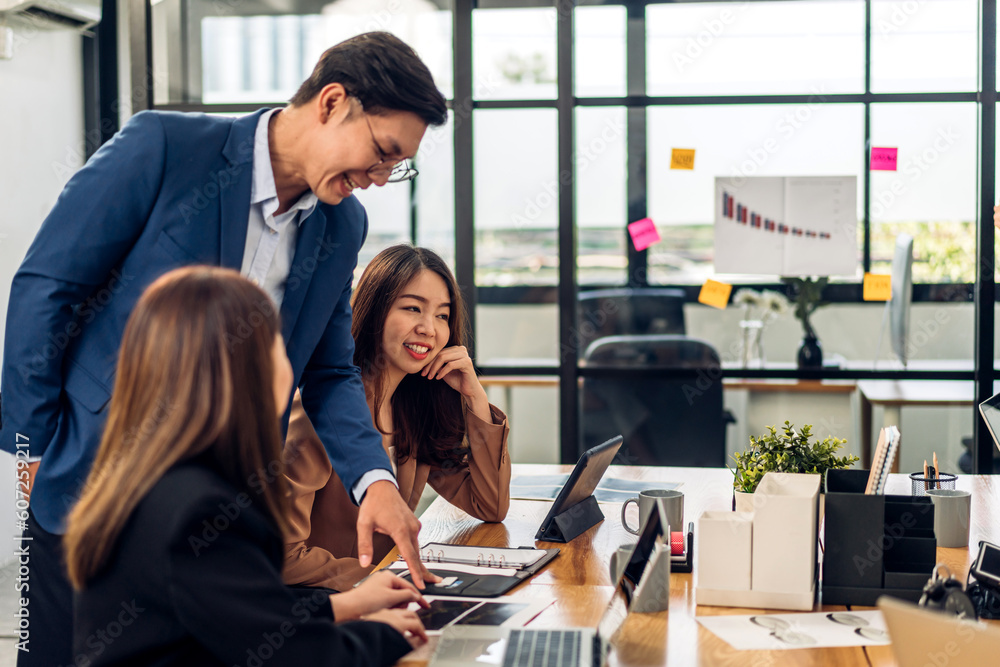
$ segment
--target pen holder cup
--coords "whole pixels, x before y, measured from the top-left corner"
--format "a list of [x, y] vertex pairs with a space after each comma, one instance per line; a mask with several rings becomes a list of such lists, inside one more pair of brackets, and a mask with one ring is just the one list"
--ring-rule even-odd
[[930, 476], [926, 476], [921, 472], [916, 472], [909, 474], [911, 483], [911, 496], [927, 496], [927, 490], [934, 489], [956, 489], [957, 475], [943, 472], [936, 477]]

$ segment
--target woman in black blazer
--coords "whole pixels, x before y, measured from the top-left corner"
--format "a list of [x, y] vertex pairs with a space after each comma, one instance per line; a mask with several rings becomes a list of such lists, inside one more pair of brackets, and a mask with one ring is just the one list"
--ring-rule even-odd
[[287, 528], [288, 490], [282, 472], [279, 421], [291, 394], [292, 376], [274, 306], [265, 293], [228, 269], [191, 267], [171, 272], [153, 283], [136, 305], [125, 330], [107, 424], [92, 472], [69, 519], [65, 541], [69, 577], [76, 590], [74, 625], [75, 665], [237, 665], [251, 667], [291, 665], [391, 665], [427, 637], [415, 613], [404, 609], [410, 601], [424, 602], [414, 587], [387, 572], [349, 592], [331, 596], [318, 592], [296, 594], [282, 584], [283, 536]]

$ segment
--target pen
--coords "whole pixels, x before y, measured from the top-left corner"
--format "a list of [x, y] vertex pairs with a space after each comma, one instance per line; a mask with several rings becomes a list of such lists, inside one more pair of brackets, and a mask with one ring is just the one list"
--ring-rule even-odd
[[923, 472], [925, 491], [929, 489], [928, 477], [929, 479], [929, 473], [927, 461], [925, 460], [923, 464]]
[[933, 461], [935, 484], [935, 488], [940, 489], [940, 472], [938, 466], [938, 459], [935, 451], [933, 454]]

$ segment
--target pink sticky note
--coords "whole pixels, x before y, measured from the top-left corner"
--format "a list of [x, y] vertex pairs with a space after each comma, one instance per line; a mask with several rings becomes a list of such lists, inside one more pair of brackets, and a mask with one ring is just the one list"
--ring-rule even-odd
[[640, 251], [644, 250], [653, 244], [660, 241], [661, 238], [653, 221], [649, 218], [643, 218], [628, 225], [628, 230], [636, 250]]
[[872, 171], [878, 170], [893, 171], [897, 171], [897, 155], [898, 149], [894, 147], [872, 147], [871, 152], [871, 162], [870, 167]]

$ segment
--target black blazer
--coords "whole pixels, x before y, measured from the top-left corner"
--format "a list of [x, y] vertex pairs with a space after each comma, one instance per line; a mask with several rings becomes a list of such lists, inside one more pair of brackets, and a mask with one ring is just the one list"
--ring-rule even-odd
[[240, 493], [208, 466], [188, 462], [169, 471], [140, 503], [119, 538], [107, 566], [74, 598], [74, 647], [76, 664], [104, 665], [267, 667], [310, 665], [390, 665], [412, 649], [403, 636], [388, 625], [371, 622], [354, 622], [335, 625], [328, 595], [321, 592], [295, 594], [281, 582], [283, 543], [273, 523], [252, 504], [249, 494]]

